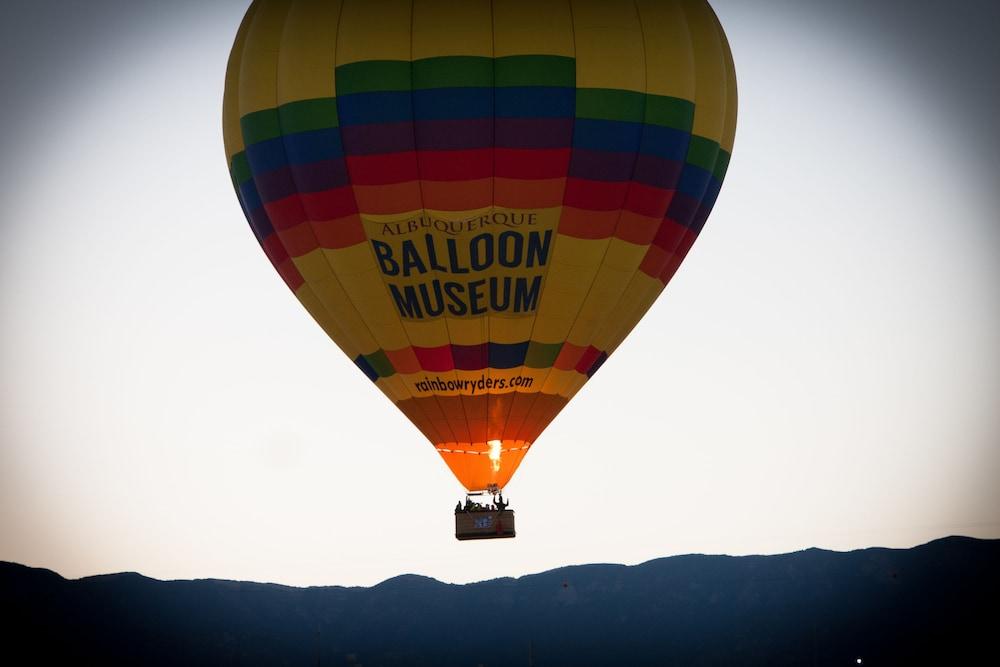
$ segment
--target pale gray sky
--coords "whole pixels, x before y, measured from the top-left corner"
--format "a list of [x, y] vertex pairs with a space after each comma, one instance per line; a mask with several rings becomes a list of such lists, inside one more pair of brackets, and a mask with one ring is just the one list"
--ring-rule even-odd
[[8, 3], [0, 33], [5, 90], [0, 129], [0, 558], [53, 569], [69, 577], [132, 569], [157, 578], [223, 577], [300, 584], [371, 584], [405, 571], [461, 582], [588, 562], [634, 562], [677, 553], [770, 553], [806, 548], [906, 547], [948, 534], [1000, 537], [1000, 229], [996, 183], [1000, 163], [998, 10], [985, 0], [942, 10], [939, 3], [803, 2], [713, 2], [731, 41], [740, 85], [740, 120], [734, 159], [716, 210], [683, 268], [634, 333], [542, 436], [507, 490], [518, 512], [518, 539], [469, 544], [453, 540], [451, 508], [463, 491], [427, 442], [329, 341], [290, 295], [256, 246], [229, 185], [219, 126], [223, 73], [244, 3]]

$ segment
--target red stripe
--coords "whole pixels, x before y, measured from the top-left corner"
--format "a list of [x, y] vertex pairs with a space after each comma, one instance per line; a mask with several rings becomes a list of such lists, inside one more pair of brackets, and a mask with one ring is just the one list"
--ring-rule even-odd
[[564, 204], [583, 209], [600, 210], [614, 210], [622, 207], [630, 182], [626, 181], [617, 181], [613, 182], [582, 179], [571, 177], [567, 179], [567, 186], [564, 198]]
[[563, 345], [557, 358], [553, 364], [553, 367], [559, 370], [569, 370], [574, 368], [585, 351], [585, 348], [565, 342]]
[[420, 362], [414, 353], [413, 347], [406, 347], [398, 350], [386, 350], [385, 353], [393, 367], [397, 372], [407, 374], [419, 372], [421, 368]]
[[686, 228], [685, 233], [670, 255], [665, 267], [660, 272], [658, 277], [664, 284], [668, 283], [687, 255], [697, 238], [697, 234]]
[[561, 234], [584, 239], [606, 239], [613, 235], [618, 222], [619, 214], [618, 209], [605, 211], [582, 210], [569, 206], [564, 206], [557, 231]]
[[329, 220], [343, 217], [358, 213], [353, 192], [350, 187], [340, 187], [319, 192], [307, 193], [301, 193], [302, 203], [311, 220]]
[[664, 220], [657, 232], [653, 240], [653, 244], [667, 251], [671, 251], [680, 244], [684, 236], [690, 230], [669, 218]]
[[649, 217], [640, 215], [628, 210], [622, 210], [620, 221], [614, 232], [615, 237], [637, 245], [649, 245], [654, 237], [662, 221], [661, 217]]
[[278, 230], [277, 233], [289, 255], [293, 257], [300, 257], [319, 247], [314, 233], [308, 222], [304, 222], [291, 228], [284, 230]]
[[663, 270], [659, 273], [658, 279], [666, 285], [677, 271], [684, 258], [682, 255], [675, 254], [670, 256], [670, 258]]
[[644, 216], [659, 218], [663, 218], [673, 197], [674, 190], [666, 190], [633, 181], [629, 189], [625, 203], [624, 208]]
[[576, 371], [582, 374], [586, 374], [590, 368], [600, 355], [600, 351], [592, 346], [588, 346], [586, 350], [580, 358], [575, 368]]
[[295, 292], [305, 281], [290, 258], [276, 266], [278, 273], [289, 287]]
[[475, 150], [429, 151], [419, 151], [417, 155], [419, 164], [419, 172], [422, 179], [434, 181], [451, 181], [472, 180], [490, 177], [493, 172], [493, 149], [477, 149]]
[[266, 255], [273, 265], [276, 266], [287, 259], [289, 255], [282, 243], [280, 239], [276, 233], [272, 233], [265, 238], [261, 244]]
[[520, 179], [537, 179], [560, 178], [566, 176], [568, 169], [570, 154], [570, 149], [512, 149], [496, 148], [494, 152], [495, 172], [496, 177]]
[[438, 347], [428, 348], [414, 346], [413, 350], [422, 368], [427, 371], [441, 372], [454, 370], [450, 344]]
[[405, 152], [375, 155], [349, 156], [346, 159], [352, 184], [357, 185], [382, 185], [418, 180], [418, 168], [416, 154], [413, 150]]
[[670, 257], [670, 253], [655, 245], [650, 245], [640, 265], [639, 269], [645, 274], [656, 279], [664, 268]]
[[264, 204], [265, 211], [266, 211], [274, 229], [279, 230], [288, 229], [303, 222], [308, 219], [304, 208], [298, 194], [294, 194], [285, 198]]

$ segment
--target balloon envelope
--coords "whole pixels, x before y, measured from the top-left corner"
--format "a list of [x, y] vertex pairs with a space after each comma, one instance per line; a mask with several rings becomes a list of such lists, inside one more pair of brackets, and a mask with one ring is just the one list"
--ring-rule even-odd
[[428, 438], [466, 489], [505, 485], [541, 432], [617, 347], [665, 287], [706, 222], [726, 172], [735, 132], [737, 86], [727, 41], [710, 7], [703, 0], [571, 0], [342, 0], [258, 0], [248, 9], [230, 56], [224, 102], [224, 133], [229, 166], [241, 205], [264, 252], [293, 293], [328, 335]]

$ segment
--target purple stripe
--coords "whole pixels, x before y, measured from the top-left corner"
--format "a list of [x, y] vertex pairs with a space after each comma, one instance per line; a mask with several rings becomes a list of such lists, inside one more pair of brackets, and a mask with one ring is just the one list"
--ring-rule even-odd
[[282, 168], [255, 176], [254, 182], [263, 202], [268, 203], [302, 192], [318, 192], [348, 185], [348, 177], [344, 159], [336, 159]]
[[683, 166], [683, 162], [665, 159], [655, 155], [640, 153], [637, 158], [632, 180], [637, 182], [667, 190], [676, 188]]
[[341, 127], [344, 152], [350, 155], [363, 155], [414, 151], [414, 132], [416, 132], [417, 144], [422, 150], [459, 150], [491, 147], [532, 149], [539, 148], [566, 148], [572, 145], [573, 118], [481, 118], [452, 120], [428, 120], [370, 124]]
[[700, 204], [699, 200], [679, 191], [676, 191], [669, 206], [666, 217], [675, 221], [679, 224], [685, 227], [690, 227], [697, 212]]
[[418, 150], [462, 150], [484, 148], [491, 148], [493, 144], [493, 121], [488, 117], [478, 119], [442, 120], [424, 120], [415, 122], [416, 140]]
[[293, 180], [291, 170], [286, 166], [254, 177], [254, 182], [262, 201], [266, 203], [278, 200], [296, 193], [297, 189]]
[[268, 216], [263, 206], [250, 210], [247, 216], [250, 225], [259, 243], [263, 244], [265, 239], [275, 232]]
[[299, 192], [317, 192], [349, 185], [349, 180], [345, 161], [342, 157], [335, 159], [301, 165], [293, 165], [292, 170]]
[[698, 209], [696, 213], [693, 217], [692, 221], [688, 228], [696, 234], [700, 234], [712, 210], [712, 206], [703, 204]]
[[601, 352], [601, 353], [594, 362], [588, 370], [587, 373], [588, 378], [592, 377], [600, 368], [605, 362], [608, 358], [608, 352]]
[[452, 356], [456, 370], [479, 370], [489, 367], [488, 343], [484, 343], [477, 345], [463, 345], [451, 344], [451, 350]]
[[363, 125], [345, 126], [341, 127], [344, 150], [347, 155], [365, 155], [406, 152], [414, 150], [413, 122], [378, 123]]
[[574, 119], [570, 118], [495, 118], [495, 146], [499, 148], [564, 148], [571, 147]]
[[619, 182], [630, 181], [636, 156], [634, 152], [620, 152], [598, 151], [574, 148], [572, 152], [569, 169], [569, 176], [583, 179], [605, 181]]

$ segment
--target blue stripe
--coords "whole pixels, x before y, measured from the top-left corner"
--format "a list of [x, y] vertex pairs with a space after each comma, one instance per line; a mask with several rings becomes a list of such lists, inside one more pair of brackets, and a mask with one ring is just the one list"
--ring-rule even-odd
[[690, 164], [685, 164], [680, 176], [676, 189], [681, 192], [699, 201], [703, 198], [709, 183], [712, 177], [710, 172], [700, 167]]
[[251, 169], [252, 173], [257, 174], [268, 172], [287, 166], [287, 158], [285, 149], [284, 138], [281, 136], [251, 145], [246, 148], [246, 156]]
[[290, 164], [306, 164], [339, 158], [344, 155], [339, 128], [328, 128], [319, 130], [284, 135], [284, 144], [287, 154], [287, 159]]
[[493, 116], [493, 88], [463, 87], [461, 88], [441, 88], [418, 90], [413, 91], [413, 105], [415, 120], [442, 120], [488, 118]]
[[713, 177], [709, 182], [701, 202], [701, 207], [707, 207], [709, 210], [714, 207], [721, 190], [722, 184]]
[[639, 147], [643, 127], [641, 123], [587, 119], [577, 118], [573, 132], [573, 148], [579, 148], [615, 152], [636, 152]]
[[338, 97], [337, 101], [340, 124], [343, 126], [412, 120], [412, 96], [410, 91], [388, 91], [384, 92], [356, 93]]
[[252, 211], [262, 206], [262, 201], [253, 180], [249, 180], [242, 184], [239, 189], [239, 196], [242, 204], [247, 211]]
[[354, 362], [370, 380], [374, 382], [378, 379], [378, 375], [374, 368], [370, 364], [363, 355], [360, 355], [354, 359]]
[[690, 229], [695, 221], [695, 217], [699, 209], [699, 199], [678, 191], [674, 195], [669, 206], [666, 217], [685, 227]]
[[493, 343], [489, 343], [489, 366], [494, 369], [503, 369], [514, 368], [523, 365], [529, 345], [529, 341], [525, 341], [518, 343], [511, 344]]
[[721, 189], [721, 183], [713, 177], [709, 184], [705, 194], [691, 223], [690, 228], [696, 233], [700, 233], [704, 226], [716, 202]]
[[573, 117], [575, 112], [575, 88], [536, 86], [532, 87], [503, 87], [494, 89], [495, 100], [494, 115], [499, 118], [536, 118]]
[[658, 156], [668, 160], [672, 160], [681, 162], [685, 161], [690, 141], [690, 132], [654, 125], [645, 125], [640, 146], [640, 152]]

